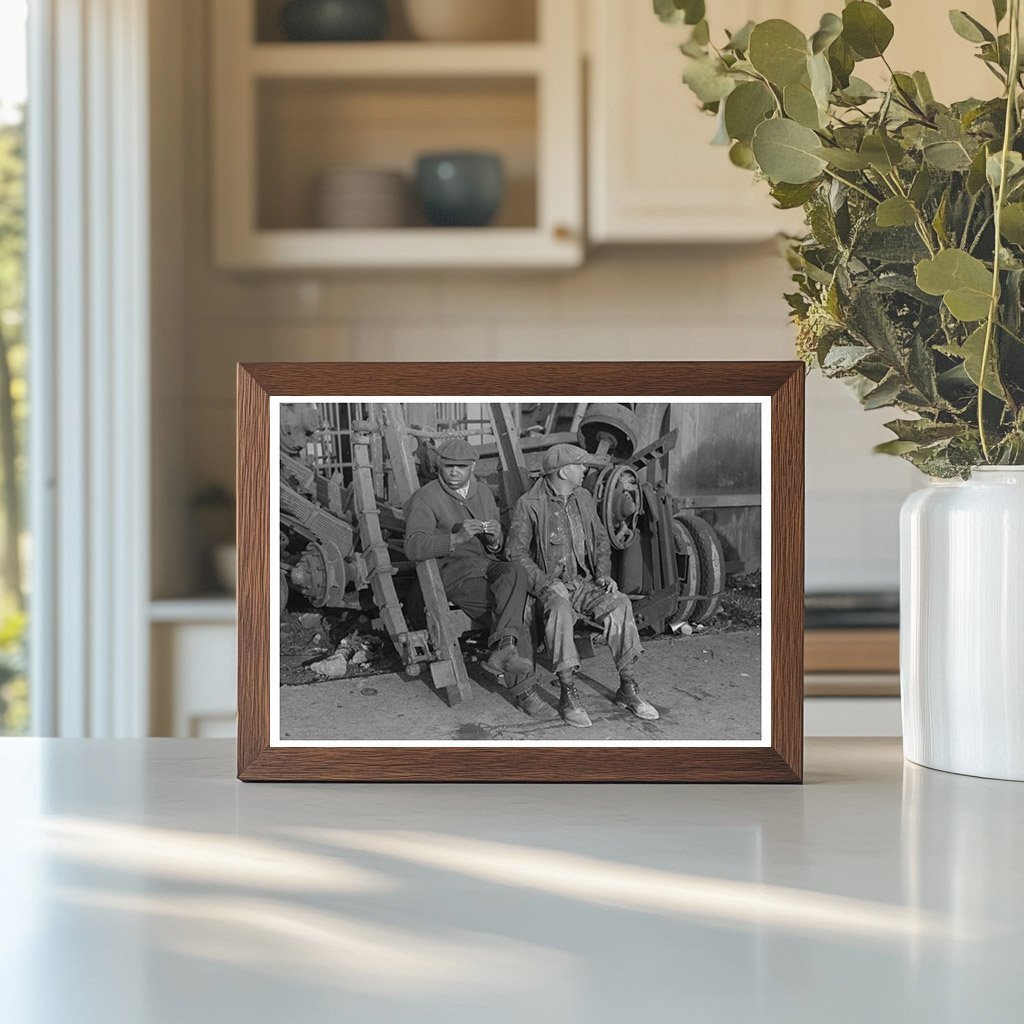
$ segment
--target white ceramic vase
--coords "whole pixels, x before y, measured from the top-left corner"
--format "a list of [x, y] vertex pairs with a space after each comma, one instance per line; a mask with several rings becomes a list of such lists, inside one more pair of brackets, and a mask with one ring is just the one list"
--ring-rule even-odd
[[970, 480], [937, 481], [908, 497], [901, 512], [901, 603], [900, 654], [904, 755], [923, 766], [963, 774], [1024, 781], [1024, 467], [976, 467]]

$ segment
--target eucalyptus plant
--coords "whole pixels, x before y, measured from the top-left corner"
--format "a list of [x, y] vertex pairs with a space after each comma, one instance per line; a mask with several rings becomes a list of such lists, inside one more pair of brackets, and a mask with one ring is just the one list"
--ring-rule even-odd
[[[797, 328], [797, 350], [808, 366], [850, 385], [866, 409], [893, 407], [911, 415], [886, 424], [896, 437], [876, 450], [903, 457], [933, 477], [967, 476], [976, 464], [1024, 464], [1024, 143], [1020, 115], [1020, 0], [993, 0], [992, 24], [986, 25], [960, 10], [948, 12], [952, 29], [969, 44], [999, 85], [996, 97], [938, 103], [924, 72], [894, 70], [885, 56], [895, 30], [885, 12], [891, 0], [851, 0], [839, 14], [825, 13], [810, 38], [784, 19], [750, 22], [713, 44], [703, 0], [654, 0], [655, 13], [665, 22], [691, 25], [683, 79], [707, 112], [718, 117], [717, 142], [728, 145], [731, 161], [767, 180], [779, 208], [803, 207], [808, 232], [785, 243], [797, 291], [786, 296]], [[865, 60], [884, 64], [889, 87], [877, 90], [854, 73]]]

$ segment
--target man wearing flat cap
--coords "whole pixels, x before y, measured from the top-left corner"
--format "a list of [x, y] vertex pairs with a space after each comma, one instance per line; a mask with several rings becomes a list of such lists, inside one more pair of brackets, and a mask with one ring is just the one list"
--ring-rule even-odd
[[405, 553], [413, 562], [437, 558], [447, 598], [474, 619], [491, 618], [489, 644], [493, 650], [483, 667], [493, 675], [504, 675], [516, 705], [532, 717], [549, 711], [534, 689], [538, 678], [532, 663], [520, 650], [533, 654], [524, 616], [528, 593], [527, 574], [499, 556], [504, 542], [496, 502], [490, 488], [473, 476], [478, 454], [466, 441], [457, 438], [445, 441], [437, 447], [438, 477], [416, 490], [405, 507]]
[[630, 599], [619, 592], [611, 574], [611, 554], [608, 533], [599, 518], [591, 493], [582, 486], [586, 466], [600, 461], [576, 445], [558, 444], [547, 450], [542, 458], [542, 477], [516, 504], [509, 533], [509, 553], [512, 561], [526, 572], [531, 592], [544, 603], [546, 641], [561, 688], [559, 714], [570, 726], [587, 727], [592, 724], [575, 687], [574, 675], [581, 665], [572, 632], [577, 613], [601, 623], [619, 672], [620, 684], [613, 701], [644, 720], [658, 719], [658, 711], [639, 695], [634, 666], [642, 651]]

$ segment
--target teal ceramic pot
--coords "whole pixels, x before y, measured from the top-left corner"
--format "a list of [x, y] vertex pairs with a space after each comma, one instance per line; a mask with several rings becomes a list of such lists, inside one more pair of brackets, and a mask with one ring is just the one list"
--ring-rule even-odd
[[387, 0], [291, 0], [282, 11], [281, 17], [282, 29], [287, 39], [295, 41], [368, 41], [382, 38], [387, 28]]
[[417, 162], [416, 175], [416, 189], [422, 207], [429, 221], [436, 226], [477, 227], [487, 225], [498, 211], [504, 194], [504, 176], [501, 158], [493, 154], [477, 152], [448, 152], [422, 155]]

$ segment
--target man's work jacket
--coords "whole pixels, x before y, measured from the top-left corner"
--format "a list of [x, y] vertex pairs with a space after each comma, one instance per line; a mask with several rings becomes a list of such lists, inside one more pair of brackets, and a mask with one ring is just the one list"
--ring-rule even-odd
[[[606, 529], [599, 519], [593, 497], [585, 488], [577, 487], [563, 503], [548, 486], [544, 477], [516, 502], [509, 534], [509, 557], [527, 573], [531, 592], [537, 596], [550, 584], [566, 577], [561, 531], [553, 528], [553, 520], [563, 506], [567, 517], [573, 556], [582, 575], [592, 580], [611, 574], [610, 543]], [[575, 566], [568, 575], [575, 575]]]
[[466, 519], [499, 520], [497, 505], [489, 486], [471, 477], [468, 491], [465, 498], [449, 489], [438, 479], [429, 482], [414, 493], [405, 506], [405, 555], [414, 562], [437, 558], [445, 586], [453, 586], [466, 579], [482, 576], [486, 570], [486, 562], [497, 560], [501, 547], [501, 536], [491, 537], [495, 549], [488, 549], [482, 536], [475, 536], [462, 542], [456, 542], [453, 534]]

